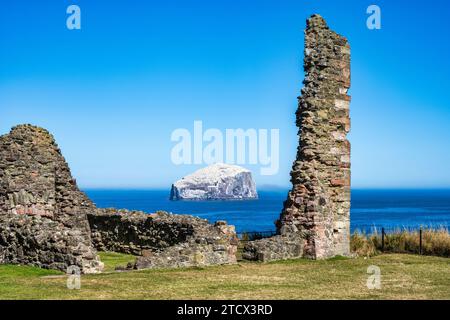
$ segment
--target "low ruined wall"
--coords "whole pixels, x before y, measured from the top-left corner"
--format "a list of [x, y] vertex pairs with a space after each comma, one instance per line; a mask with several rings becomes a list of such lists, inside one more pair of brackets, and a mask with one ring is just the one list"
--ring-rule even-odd
[[235, 263], [238, 240], [233, 226], [229, 226], [224, 222], [220, 222], [213, 225], [202, 219], [187, 215], [176, 215], [163, 212], [158, 212], [154, 214], [146, 214], [142, 212], [110, 209], [100, 209], [88, 216], [93, 244], [98, 250], [128, 253], [139, 255], [133, 267], [138, 269], [153, 268], [197, 266], [206, 265]]
[[87, 215], [91, 229], [91, 234], [92, 242], [95, 248], [101, 251], [111, 251], [137, 255], [141, 255], [143, 250], [161, 250], [184, 241], [194, 233], [194, 225], [188, 222], [189, 219], [175, 219], [171, 216], [163, 213], [151, 214], [145, 214], [145, 212], [110, 209], [99, 209], [95, 212]]
[[248, 242], [244, 247], [242, 257], [247, 260], [267, 262], [273, 260], [282, 260], [296, 258], [300, 258], [303, 253], [303, 249], [301, 239], [300, 237], [294, 235], [290, 236], [284, 236], [278, 235], [273, 237]]

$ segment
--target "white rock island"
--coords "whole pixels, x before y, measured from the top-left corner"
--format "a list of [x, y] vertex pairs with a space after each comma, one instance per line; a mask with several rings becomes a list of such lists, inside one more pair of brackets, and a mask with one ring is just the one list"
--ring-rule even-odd
[[236, 200], [257, 199], [258, 197], [255, 184], [250, 171], [239, 166], [219, 163], [217, 163], [196, 171], [175, 182], [172, 186], [170, 200]]

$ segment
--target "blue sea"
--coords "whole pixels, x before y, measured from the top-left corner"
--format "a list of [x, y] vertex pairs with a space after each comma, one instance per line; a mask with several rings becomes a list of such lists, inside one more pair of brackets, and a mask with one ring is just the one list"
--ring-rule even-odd
[[[191, 214], [214, 222], [218, 220], [225, 220], [230, 224], [235, 225], [237, 232], [266, 232], [275, 230], [274, 221], [278, 218], [287, 194], [287, 190], [265, 191], [259, 191], [259, 200], [237, 201], [169, 201], [170, 192], [166, 190], [110, 190], [88, 189], [83, 191], [100, 207], [110, 207], [144, 211], [149, 213], [161, 210], [179, 214]], [[351, 232], [358, 230], [369, 233], [376, 229], [383, 227], [389, 230], [400, 228], [415, 229], [421, 227], [443, 227], [448, 228], [450, 224], [450, 189], [446, 190], [352, 190], [351, 215]]]

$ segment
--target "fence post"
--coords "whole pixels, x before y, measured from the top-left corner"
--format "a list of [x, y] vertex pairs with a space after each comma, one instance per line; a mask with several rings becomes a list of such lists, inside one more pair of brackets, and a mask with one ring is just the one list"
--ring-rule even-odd
[[422, 228], [420, 228], [420, 232], [419, 233], [420, 237], [419, 242], [419, 253], [421, 256], [423, 251], [422, 242]]
[[383, 226], [382, 231], [382, 240], [381, 251], [384, 252], [384, 248], [385, 236], [385, 230]]

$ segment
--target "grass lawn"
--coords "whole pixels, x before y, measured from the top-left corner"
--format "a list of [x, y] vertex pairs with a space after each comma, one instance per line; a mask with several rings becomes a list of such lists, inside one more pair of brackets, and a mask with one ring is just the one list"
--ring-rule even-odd
[[[388, 254], [376, 256], [369, 259], [334, 259], [322, 261], [313, 261], [300, 259], [262, 264], [246, 262], [235, 265], [179, 269], [134, 271], [130, 272], [113, 272], [115, 265], [123, 265], [132, 260], [132, 256], [113, 253], [99, 253], [106, 267], [106, 272], [102, 274], [81, 276], [81, 290], [69, 290], [66, 286], [66, 277], [60, 272], [22, 266], [0, 265], [0, 299], [450, 299], [450, 259], [445, 258], [400, 254]], [[368, 276], [366, 268], [372, 264], [381, 268], [382, 286], [379, 290], [369, 290], [366, 285]]]

